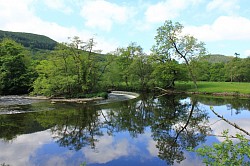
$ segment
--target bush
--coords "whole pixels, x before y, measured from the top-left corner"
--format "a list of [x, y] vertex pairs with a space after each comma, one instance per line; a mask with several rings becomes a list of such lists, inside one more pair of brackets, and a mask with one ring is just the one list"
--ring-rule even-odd
[[213, 165], [220, 166], [225, 165], [240, 166], [244, 165], [249, 166], [250, 164], [250, 147], [249, 140], [245, 139], [243, 135], [239, 134], [236, 135], [236, 137], [239, 141], [238, 143], [234, 143], [230, 138], [229, 140], [228, 132], [227, 130], [222, 133], [225, 138], [224, 142], [218, 143], [214, 143], [212, 147], [208, 146], [204, 146], [194, 151], [198, 153], [198, 155], [205, 157], [203, 158], [203, 162], [207, 165]]

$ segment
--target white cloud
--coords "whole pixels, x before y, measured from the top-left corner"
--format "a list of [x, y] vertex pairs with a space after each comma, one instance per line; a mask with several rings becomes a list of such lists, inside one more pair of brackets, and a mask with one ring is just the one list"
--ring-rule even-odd
[[147, 149], [151, 156], [156, 157], [157, 157], [159, 153], [159, 149], [156, 148], [157, 142], [156, 144], [156, 140], [155, 142], [152, 138], [148, 140], [148, 144]]
[[119, 42], [114, 39], [111, 38], [107, 39], [100, 37], [96, 36], [98, 37], [95, 38], [97, 43], [96, 49], [99, 50], [100, 50], [104, 53], [108, 53], [113, 51], [117, 49], [119, 45]]
[[7, 2], [3, 0], [0, 0], [1, 5], [0, 10], [0, 29], [9, 31], [26, 32], [35, 33], [39, 34], [46, 35], [60, 42], [61, 41], [65, 41], [66, 38], [70, 35], [79, 34], [75, 28], [66, 28], [52, 22], [43, 21], [33, 13], [32, 6], [34, 0], [23, 0], [25, 1], [13, 0], [11, 1], [12, 3]]
[[[53, 166], [54, 165], [67, 166], [65, 159], [65, 157], [57, 156], [52, 156], [52, 157], [45, 161], [45, 165], [48, 165]], [[42, 164], [41, 162], [40, 164]]]
[[69, 14], [73, 12], [73, 10], [68, 6], [67, 5], [65, 1], [63, 0], [45, 0], [44, 2], [49, 8], [57, 10], [62, 12], [66, 14]]
[[186, 152], [184, 151], [185, 160], [184, 160], [179, 163], [175, 161], [176, 162], [172, 165], [175, 166], [197, 166], [204, 165], [203, 161], [202, 163], [202, 158], [197, 155], [193, 155], [188, 152]]
[[[86, 158], [88, 164], [89, 163], [97, 163], [101, 164], [102, 163], [106, 163], [113, 160], [117, 159], [123, 156], [128, 156], [134, 153], [135, 147], [134, 148], [132, 144], [131, 146], [128, 141], [126, 139], [118, 140], [119, 141], [115, 142], [112, 136], [108, 136], [106, 133], [105, 135], [99, 138], [99, 142], [96, 143], [96, 147], [95, 151], [87, 148], [85, 148], [82, 150]], [[98, 151], [98, 153], [95, 152]]]
[[0, 156], [0, 163], [5, 162], [6, 164], [15, 165], [31, 165], [30, 161], [30, 157], [34, 155], [35, 155], [36, 150], [42, 146], [42, 145], [47, 143], [51, 141], [50, 133], [47, 129], [47, 131], [44, 131], [31, 134], [21, 135], [16, 138], [12, 143], [5, 143], [0, 141], [0, 147], [1, 151]]
[[242, 17], [230, 16], [221, 16], [216, 19], [212, 25], [192, 26], [186, 26], [184, 29], [184, 33], [188, 33], [193, 35], [197, 38], [203, 41], [209, 41], [230, 40], [250, 40], [250, 20], [246, 18]]
[[245, 50], [244, 53], [244, 57], [250, 57], [250, 50]]
[[1, 17], [0, 25], [8, 23], [10, 21], [14, 22], [17, 21], [26, 19], [27, 20], [29, 18], [30, 14], [29, 10], [29, 6], [32, 4], [33, 0], [28, 0], [20, 1], [16, 0], [8, 1], [8, 2], [4, 0], [0, 0], [0, 19]]
[[108, 2], [104, 0], [96, 0], [90, 1], [86, 0], [84, 4], [83, 5], [81, 12], [81, 16], [85, 19], [86, 19], [86, 26], [99, 28], [103, 30], [108, 31], [111, 29], [113, 23], [118, 23], [122, 24], [126, 22], [130, 16], [131, 15], [131, 11], [128, 7], [120, 6], [116, 4]]
[[157, 23], [162, 22], [166, 20], [173, 19], [179, 16], [181, 12], [189, 6], [195, 4], [197, 4], [201, 1], [199, 0], [164, 0], [166, 1], [161, 1], [155, 4], [148, 7], [145, 13], [146, 21], [150, 23]]
[[[229, 135], [232, 136], [236, 136], [237, 133], [243, 133], [241, 134], [246, 135], [246, 138], [250, 139], [250, 136], [247, 136], [246, 134], [235, 128], [226, 122], [221, 120], [220, 121], [216, 121], [219, 119], [215, 118], [217, 119], [210, 119], [210, 124], [214, 124], [212, 125], [211, 126], [214, 136], [215, 134], [217, 138], [220, 142], [224, 141], [224, 138], [219, 136], [223, 135], [222, 134], [222, 132], [228, 129], [229, 131]], [[250, 120], [246, 118], [242, 118], [240, 119], [234, 119], [230, 120], [230, 122], [235, 123], [243, 129], [247, 131], [250, 131], [249, 121]]]
[[206, 8], [208, 10], [206, 11], [212, 12], [210, 11], [218, 10], [222, 12], [229, 13], [227, 14], [232, 14], [236, 11], [234, 10], [237, 10], [241, 7], [238, 4], [238, 0], [213, 0], [209, 2]]
[[[93, 33], [89, 31], [85, 30], [79, 30], [74, 27], [64, 27], [54, 22], [45, 21], [35, 15], [33, 8], [33, 4], [36, 0], [25, 0], [21, 1], [17, 0], [6, 1], [4, 0], [0, 0], [0, 29], [2, 30], [18, 32], [25, 32], [38, 34], [45, 35], [59, 42], [68, 42], [67, 37], [78, 36], [84, 41], [88, 40], [89, 38], [93, 37]], [[97, 36], [96, 38], [97, 45], [97, 49], [101, 50], [105, 53], [115, 50], [118, 46], [118, 42], [111, 38], [109, 39], [105, 39], [101, 37]]]
[[201, 26], [186, 26], [183, 31], [184, 34], [189, 34], [193, 35], [198, 39], [202, 41], [210, 41], [214, 40], [215, 41], [220, 39], [220, 36], [215, 32], [217, 31], [214, 31], [211, 25], [203, 25]]

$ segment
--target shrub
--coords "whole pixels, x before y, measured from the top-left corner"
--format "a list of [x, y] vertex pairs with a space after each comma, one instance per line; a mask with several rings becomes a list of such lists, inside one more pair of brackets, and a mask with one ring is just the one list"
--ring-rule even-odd
[[203, 158], [203, 162], [207, 165], [213, 165], [220, 166], [225, 165], [240, 166], [245, 165], [249, 166], [250, 164], [250, 147], [249, 140], [247, 140], [244, 136], [240, 134], [236, 134], [236, 138], [240, 141], [236, 143], [235, 143], [229, 138], [228, 134], [228, 130], [222, 132], [222, 134], [225, 138], [224, 142], [218, 143], [214, 143], [212, 147], [206, 145], [194, 151], [198, 153], [198, 155], [205, 157]]

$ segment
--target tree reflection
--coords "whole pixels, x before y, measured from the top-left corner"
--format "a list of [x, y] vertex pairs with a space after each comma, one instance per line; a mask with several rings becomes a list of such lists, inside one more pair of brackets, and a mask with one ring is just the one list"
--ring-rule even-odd
[[[60, 146], [67, 147], [70, 149], [79, 150], [84, 147], [88, 146], [95, 149], [96, 142], [104, 135], [106, 131], [110, 136], [120, 132], [129, 132], [132, 138], [134, 138], [146, 131], [146, 127], [151, 129], [152, 137], [155, 141], [159, 152], [158, 156], [169, 164], [173, 164], [175, 162], [180, 162], [185, 159], [184, 152], [189, 147], [195, 147], [199, 144], [205, 141], [206, 133], [210, 131], [210, 128], [206, 125], [208, 121], [208, 115], [206, 111], [200, 109], [196, 98], [191, 98], [188, 100], [181, 100], [187, 97], [172, 96], [158, 97], [141, 96], [141, 99], [114, 103], [100, 106], [84, 105], [58, 104], [54, 105], [54, 110], [16, 115], [10, 115], [0, 116], [1, 120], [1, 128], [9, 124], [14, 126], [7, 129], [15, 129], [11, 135], [11, 136], [2, 130], [1, 131], [1, 137], [5, 137], [9, 139], [13, 138], [15, 134], [23, 133], [27, 132], [29, 124], [37, 124], [32, 127], [38, 126], [37, 129], [50, 129], [53, 137]], [[18, 129], [14, 127], [19, 126]]]
[[[102, 131], [101, 130], [102, 125], [100, 119], [98, 118], [99, 114], [98, 113], [93, 107], [86, 105], [77, 105], [77, 107], [71, 107], [65, 108], [64, 107], [65, 111], [60, 110], [60, 113], [59, 111], [55, 114], [50, 114], [49, 119], [50, 117], [50, 123], [53, 122], [56, 124], [51, 128], [52, 135], [53, 137], [60, 146], [67, 147], [70, 149], [79, 150], [83, 147], [88, 146], [92, 147], [90, 148], [95, 148], [95, 142], [99, 141], [98, 140], [97, 137], [99, 137], [103, 135]], [[45, 117], [40, 116], [38, 120], [43, 121]], [[45, 116], [47, 120], [48, 118], [48, 111]]]
[[150, 109], [148, 109], [149, 107], [149, 103], [144, 102], [147, 100], [141, 100], [137, 102], [131, 101], [113, 104], [111, 110], [110, 108], [105, 112], [105, 116], [102, 110], [102, 115], [105, 119], [104, 123], [107, 130], [108, 134], [112, 135], [112, 134], [117, 132], [128, 131], [133, 138], [137, 137], [138, 134], [143, 134], [145, 130], [145, 128], [151, 124], [151, 119], [152, 113]]
[[207, 105], [214, 106], [227, 105], [227, 109], [231, 111], [234, 109], [236, 111], [235, 114], [240, 114], [242, 110], [250, 110], [250, 99], [244, 99], [236, 97], [225, 97], [203, 96], [199, 96], [199, 102], [200, 102]]
[[42, 131], [46, 129], [42, 126], [36, 121], [32, 118], [34, 116], [29, 116], [33, 114], [34, 113], [26, 114], [21, 114], [22, 113], [18, 114], [11, 115], [11, 114], [4, 115], [0, 115], [0, 138], [7, 142], [11, 141], [17, 137], [17, 135], [33, 133], [38, 131]]
[[184, 154], [184, 150], [190, 147], [195, 147], [200, 143], [205, 141], [206, 133], [212, 130], [206, 125], [208, 121], [208, 114], [204, 111], [200, 110], [197, 106], [197, 100], [192, 98], [190, 102], [181, 103], [179, 99], [173, 96], [168, 96], [167, 98], [156, 100], [156, 105], [159, 105], [153, 110], [157, 113], [154, 114], [152, 126], [151, 125], [153, 138], [157, 143], [156, 147], [160, 150], [158, 156], [169, 164], [172, 165], [175, 161], [179, 163], [180, 162], [185, 159]]
[[114, 107], [105, 112], [106, 114], [102, 113], [102, 117], [103, 115], [105, 120], [105, 125], [108, 129], [108, 133], [112, 134], [112, 133], [124, 131], [128, 131], [133, 138], [140, 134], [144, 133], [146, 127], [150, 127], [152, 132], [152, 138], [156, 141], [159, 152], [159, 157], [167, 162], [167, 164], [173, 164], [176, 160], [176, 162], [180, 162], [185, 159], [184, 154], [184, 150], [190, 147], [195, 147], [200, 143], [205, 141], [206, 133], [212, 130], [206, 125], [208, 121], [208, 115], [206, 111], [198, 108], [197, 100], [193, 97], [190, 102], [186, 102], [182, 103], [180, 100], [181, 98], [177, 96], [166, 96], [168, 97], [154, 98], [142, 97], [140, 101], [134, 102], [129, 102], [125, 104]]

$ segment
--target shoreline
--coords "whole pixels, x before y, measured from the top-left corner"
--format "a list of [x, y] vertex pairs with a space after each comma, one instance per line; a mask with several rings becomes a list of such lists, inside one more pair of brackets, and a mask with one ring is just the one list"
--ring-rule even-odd
[[195, 95], [208, 95], [212, 96], [231, 97], [243, 97], [250, 98], [250, 94], [235, 93], [231, 92], [198, 92], [182, 91], [177, 91], [179, 90], [175, 91], [176, 90], [172, 91], [165, 91], [165, 94], [180, 94]]
[[242, 94], [238, 93], [226, 92], [213, 92], [215, 93], [211, 92], [185, 92], [188, 94], [195, 94], [193, 95], [197, 94], [204, 95], [221, 96], [225, 96], [226, 98], [226, 96], [231, 97], [229, 96], [234, 97], [245, 97], [250, 98], [250, 94]]
[[[122, 91], [111, 91], [111, 93], [109, 93], [109, 95], [108, 99], [104, 99], [103, 97], [83, 98], [68, 98], [70, 99], [62, 98], [52, 98], [44, 96], [31, 96], [25, 95], [21, 96], [15, 95], [11, 95], [8, 97], [13, 97], [22, 99], [39, 100], [48, 100], [52, 103], [63, 102], [71, 103], [75, 103], [84, 104], [88, 102], [98, 102], [102, 103], [101, 101], [105, 101], [103, 103], [121, 101], [134, 99], [140, 96], [140, 94], [134, 92]], [[198, 95], [224, 97], [235, 97], [246, 98], [250, 98], [250, 94], [246, 94], [227, 92], [219, 92], [221, 93], [215, 92], [193, 92], [187, 91], [169, 90], [162, 90], [163, 94], [162, 92], [163, 95], [172, 94], [179, 94], [194, 95]]]
[[166, 94], [179, 94], [196, 95], [205, 95], [216, 96], [235, 97], [243, 97], [250, 98], [250, 94], [246, 94], [237, 92], [206, 92], [190, 91], [181, 91], [177, 89], [173, 90], [164, 89], [157, 87], [156, 87], [158, 90], [164, 92], [163, 95]]

